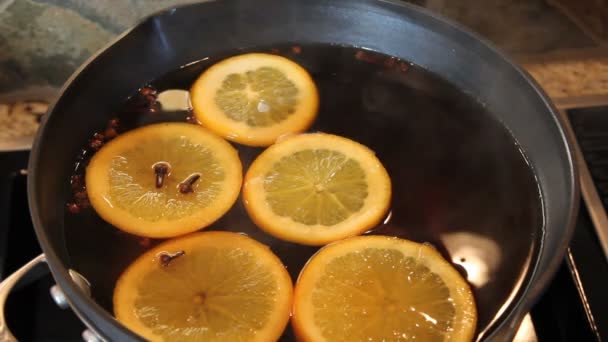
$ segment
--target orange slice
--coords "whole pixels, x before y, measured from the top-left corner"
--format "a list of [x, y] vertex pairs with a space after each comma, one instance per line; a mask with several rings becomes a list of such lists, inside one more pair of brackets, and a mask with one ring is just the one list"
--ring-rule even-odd
[[[237, 152], [229, 143], [200, 126], [183, 123], [162, 123], [139, 128], [119, 136], [111, 141], [95, 154], [86, 170], [86, 187], [92, 206], [103, 219], [120, 229], [133, 234], [156, 238], [172, 237], [191, 232], [208, 226], [228, 211], [238, 197], [242, 179], [242, 168]], [[165, 167], [160, 187], [157, 183], [159, 167]]]
[[427, 245], [385, 236], [366, 236], [351, 238], [326, 246], [311, 258], [300, 273], [295, 289], [292, 324], [300, 341], [465, 341], [473, 341], [477, 317], [474, 299], [468, 284], [452, 266], [433, 248]]
[[242, 144], [256, 146], [267, 146], [274, 143], [278, 137], [287, 134], [305, 131], [312, 123], [316, 116], [318, 107], [318, 93], [314, 82], [308, 72], [298, 64], [286, 58], [277, 55], [258, 53], [250, 53], [229, 58], [211, 66], [195, 82], [190, 90], [193, 109], [196, 117], [202, 124], [225, 138]]
[[213, 231], [193, 234], [168, 241], [147, 252], [130, 265], [117, 281], [113, 297], [115, 317], [130, 329], [151, 341], [276, 341], [281, 335], [289, 319], [292, 300], [292, 282], [281, 261], [265, 245], [238, 233]]
[[246, 209], [252, 219], [261, 229], [283, 240], [311, 245], [321, 245], [350, 236], [359, 234], [374, 227], [385, 215], [389, 207], [391, 195], [391, 183], [387, 172], [371, 150], [358, 143], [343, 137], [328, 134], [316, 133], [289, 137], [270, 147], [260, 154], [252, 164], [246, 175], [243, 190], [243, 197]]

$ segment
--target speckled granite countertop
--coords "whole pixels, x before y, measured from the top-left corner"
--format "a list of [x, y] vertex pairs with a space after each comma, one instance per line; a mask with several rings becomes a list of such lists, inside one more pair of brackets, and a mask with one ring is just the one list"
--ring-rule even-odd
[[[27, 136], [37, 125], [36, 118], [25, 110], [30, 107], [21, 100], [52, 100], [58, 89], [74, 70], [92, 54], [109, 42], [112, 38], [132, 26], [140, 19], [159, 10], [196, 1], [187, 0], [0, 0], [0, 121], [13, 122], [9, 135]], [[558, 58], [536, 58], [562, 50], [575, 50], [596, 49], [597, 45], [556, 9], [551, 7], [543, 0], [463, 0], [459, 1], [439, 0], [408, 0], [414, 3], [459, 22], [485, 37], [516, 58], [543, 87], [556, 102], [573, 97], [606, 97], [608, 103], [608, 52], [594, 57]], [[0, 133], [0, 140], [11, 138]]]
[[608, 56], [605, 58], [587, 59], [564, 61], [543, 62], [532, 64], [523, 64], [528, 71], [541, 85], [549, 95], [552, 98], [556, 100], [564, 98], [590, 96], [608, 95]]
[[[74, 70], [90, 56], [104, 46], [116, 36], [133, 25], [142, 18], [161, 9], [192, 2], [191, 0], [17, 0], [0, 0], [0, 96], [13, 93], [26, 92], [28, 88], [41, 89], [47, 88], [56, 89], [60, 87]], [[48, 98], [47, 92], [43, 95]]]
[[[0, 0], [0, 102], [4, 95], [35, 88], [48, 87], [51, 91], [57, 89], [82, 62], [120, 33], [132, 26], [143, 17], [162, 9], [197, 1], [190, 0]], [[542, 0], [404, 0], [421, 6], [459, 22], [480, 34], [511, 54], [540, 54], [564, 48], [573, 49], [593, 47], [595, 43], [562, 14]]]

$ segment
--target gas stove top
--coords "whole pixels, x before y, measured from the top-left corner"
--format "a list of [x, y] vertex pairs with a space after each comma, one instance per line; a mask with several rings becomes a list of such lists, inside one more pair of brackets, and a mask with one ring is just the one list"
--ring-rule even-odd
[[[608, 259], [602, 248], [601, 234], [597, 233], [598, 229], [608, 229], [600, 226], [606, 216], [604, 209], [608, 204], [608, 107], [572, 110], [567, 113], [590, 171], [591, 185], [595, 185], [599, 199], [604, 201], [599, 209], [582, 200], [576, 229], [567, 254], [551, 285], [526, 317], [515, 339], [518, 342], [553, 341], [597, 341], [608, 340], [608, 296], [604, 295], [608, 287]], [[41, 268], [33, 272], [16, 287], [9, 297], [5, 311], [10, 329], [20, 341], [81, 341], [85, 327], [70, 310], [62, 310], [52, 300], [49, 291], [54, 282], [47, 269]], [[41, 252], [34, 233], [27, 206], [26, 183], [27, 151], [0, 154], [0, 281]]]

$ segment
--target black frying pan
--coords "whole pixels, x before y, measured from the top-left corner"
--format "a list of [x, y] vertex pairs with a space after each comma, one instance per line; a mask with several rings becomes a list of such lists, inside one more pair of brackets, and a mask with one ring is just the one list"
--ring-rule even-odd
[[[359, 100], [357, 96], [341, 96], [337, 90], [321, 89], [321, 102], [336, 113], [320, 119], [315, 128], [348, 135], [351, 129], [365, 134], [364, 143], [377, 150], [380, 157], [390, 154], [388, 167], [394, 182], [393, 223], [417, 227], [405, 237], [434, 242], [445, 256], [453, 259], [454, 249], [436, 237], [448, 233], [471, 232], [475, 235], [452, 234], [455, 245], [479, 248], [478, 262], [499, 257], [492, 265], [487, 282], [475, 288], [479, 312], [478, 339], [489, 340], [511, 338], [519, 322], [548, 284], [562, 259], [572, 232], [578, 204], [577, 176], [567, 138], [551, 103], [530, 77], [484, 41], [449, 22], [411, 6], [394, 1], [358, 0], [316, 0], [298, 1], [276, 0], [223, 0], [196, 4], [165, 11], [149, 18], [122, 36], [92, 59], [70, 79], [42, 126], [32, 151], [29, 168], [29, 201], [37, 236], [45, 254], [1, 285], [0, 292], [7, 292], [18, 276], [34, 264], [46, 259], [53, 275], [71, 307], [89, 327], [105, 339], [123, 341], [138, 338], [112, 318], [106, 303], [96, 297], [96, 288], [102, 285], [106, 262], [128, 263], [134, 256], [123, 250], [112, 250], [110, 246], [97, 246], [112, 258], [97, 260], [97, 275], [75, 256], [74, 234], [66, 237], [66, 202], [71, 194], [68, 181], [74, 165], [74, 158], [93, 133], [103, 128], [113, 113], [136, 89], [170, 71], [202, 58], [278, 46], [286, 44], [327, 44], [363, 47], [410, 61], [448, 81], [464, 97], [482, 104], [485, 109], [479, 120], [452, 119], [456, 126], [432, 125], [413, 129], [407, 116], [390, 115], [341, 125], [339, 107], [332, 104]], [[535, 182], [506, 184], [511, 187], [523, 187], [528, 195], [539, 191], [542, 197], [538, 227], [532, 229], [517, 217], [527, 205], [514, 198], [501, 198], [501, 188], [484, 188], [486, 171], [466, 179], [462, 199], [454, 198], [445, 206], [451, 214], [487, 218], [477, 229], [462, 229], [428, 219], [441, 216], [435, 212], [424, 214], [410, 206], [420, 202], [398, 195], [408, 193], [418, 199], [432, 188], [433, 182], [422, 183], [416, 170], [429, 168], [424, 151], [439, 153], [432, 162], [441, 163], [445, 181], [432, 189], [453, 189], [451, 171], [465, 165], [471, 169], [509, 174], [512, 158], [494, 154], [491, 149], [475, 149], [499, 140], [490, 128], [479, 122], [496, 122], [515, 139], [524, 152], [536, 177]], [[435, 114], [436, 104], [459, 100], [447, 97], [452, 93], [423, 78], [412, 83], [432, 101], [423, 100], [415, 94], [404, 95], [402, 99], [413, 101], [423, 113], [425, 104]], [[448, 160], [451, 153], [441, 153], [456, 141], [465, 141], [475, 156]], [[314, 75], [335, 56], [324, 54], [307, 59], [305, 50], [300, 57]], [[68, 274], [69, 268], [83, 272], [92, 283], [93, 299]], [[467, 192], [480, 194], [485, 192], [485, 207], [466, 206]], [[503, 207], [500, 216], [483, 216], [495, 200]], [[365, 88], [366, 83], [352, 80], [346, 84], [352, 92]], [[417, 144], [415, 149], [398, 138], [409, 136]], [[0, 321], [0, 340], [11, 335]], [[84, 247], [92, 242], [85, 232], [79, 237]], [[408, 162], [410, 173], [404, 173], [396, 166]], [[471, 270], [464, 261], [464, 271], [471, 280]], [[257, 152], [244, 151], [248, 159]], [[343, 75], [348, 69], [335, 71]]]

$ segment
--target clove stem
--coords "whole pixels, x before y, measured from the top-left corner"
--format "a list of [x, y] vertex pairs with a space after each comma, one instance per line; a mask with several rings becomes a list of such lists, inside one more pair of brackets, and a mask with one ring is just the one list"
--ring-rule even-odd
[[193, 174], [184, 181], [179, 184], [179, 189], [180, 193], [184, 194], [193, 192], [194, 191], [193, 187], [194, 183], [200, 179], [200, 174]]

